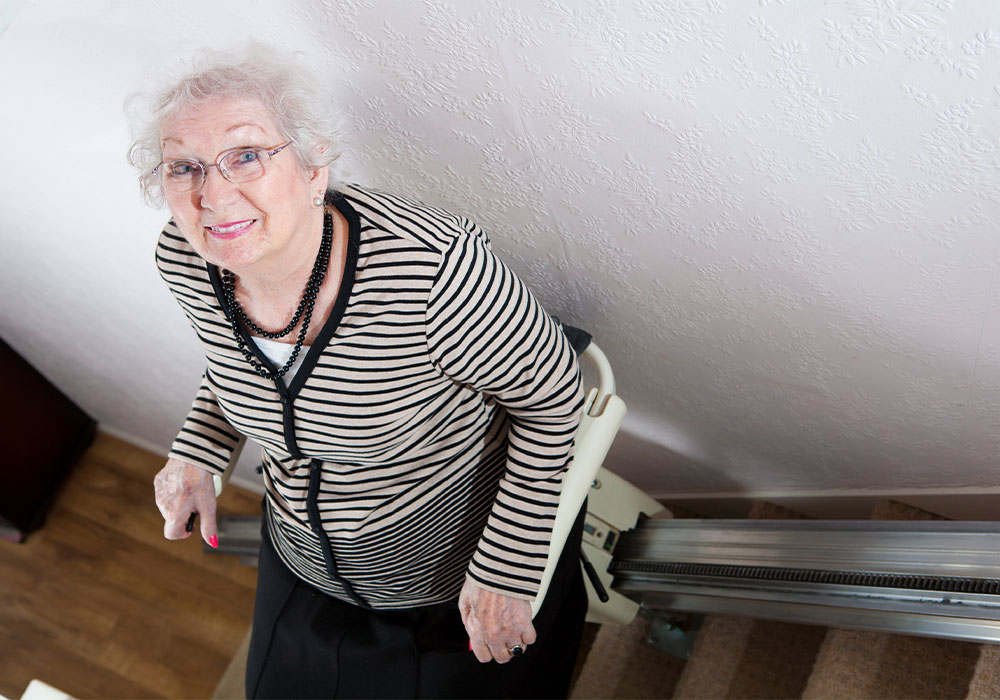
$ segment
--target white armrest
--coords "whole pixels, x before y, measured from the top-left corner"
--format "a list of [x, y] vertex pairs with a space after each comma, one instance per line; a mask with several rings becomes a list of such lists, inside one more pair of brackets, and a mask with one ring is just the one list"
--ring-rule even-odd
[[626, 413], [624, 402], [614, 394], [614, 378], [606, 357], [592, 341], [582, 356], [595, 364], [599, 374], [599, 387], [588, 392], [579, 428], [577, 433], [573, 460], [563, 479], [563, 485], [553, 530], [549, 553], [539, 589], [532, 603], [532, 615], [537, 613], [543, 601], [566, 540]]
[[214, 475], [213, 478], [217, 498], [221, 493], [231, 477], [237, 463], [245, 445], [246, 441], [246, 437], [241, 435], [238, 442], [233, 451], [229, 462], [224, 472], [220, 475]]

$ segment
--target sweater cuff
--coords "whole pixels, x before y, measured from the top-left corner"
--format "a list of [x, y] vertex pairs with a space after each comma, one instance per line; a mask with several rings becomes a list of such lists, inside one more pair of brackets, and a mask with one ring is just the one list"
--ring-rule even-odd
[[532, 599], [539, 590], [550, 547], [552, 520], [545, 520], [529, 529], [518, 529], [515, 522], [504, 522], [505, 518], [494, 513], [491, 517], [470, 563], [467, 573], [477, 584], [494, 591], [517, 598]]
[[517, 599], [529, 602], [533, 601], [535, 597], [535, 593], [527, 593], [498, 586], [486, 580], [477, 577], [470, 571], [466, 575], [466, 580], [471, 582], [483, 589]]

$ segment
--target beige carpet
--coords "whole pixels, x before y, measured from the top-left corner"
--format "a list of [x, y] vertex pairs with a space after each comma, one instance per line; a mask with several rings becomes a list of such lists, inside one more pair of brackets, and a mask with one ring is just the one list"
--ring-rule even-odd
[[978, 661], [968, 688], [966, 697], [972, 700], [988, 700], [1000, 698], [1000, 645], [982, 645]]
[[647, 642], [650, 629], [650, 618], [640, 615], [629, 626], [602, 625], [597, 632], [569, 697], [576, 699], [598, 698], [671, 698], [684, 666], [685, 661], [653, 649]]

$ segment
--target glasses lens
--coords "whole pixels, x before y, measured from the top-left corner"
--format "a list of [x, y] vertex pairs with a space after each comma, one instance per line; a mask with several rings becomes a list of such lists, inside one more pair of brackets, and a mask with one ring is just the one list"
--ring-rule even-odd
[[268, 153], [264, 149], [248, 148], [233, 151], [225, 155], [219, 162], [220, 168], [231, 182], [245, 182], [259, 178], [264, 174], [264, 163]]
[[186, 192], [198, 188], [201, 184], [204, 172], [200, 163], [195, 161], [177, 160], [162, 163], [157, 170], [161, 183], [165, 190], [176, 192]]

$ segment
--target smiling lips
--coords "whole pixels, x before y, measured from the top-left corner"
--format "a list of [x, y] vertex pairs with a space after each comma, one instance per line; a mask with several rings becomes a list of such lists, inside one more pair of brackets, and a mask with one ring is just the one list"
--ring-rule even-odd
[[214, 237], [220, 239], [231, 239], [239, 236], [246, 232], [256, 221], [256, 219], [249, 219], [235, 222], [230, 222], [223, 224], [208, 226], [204, 227], [207, 232]]

